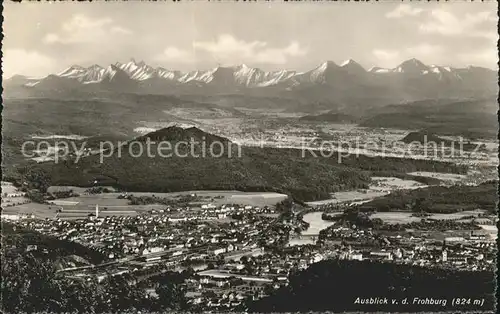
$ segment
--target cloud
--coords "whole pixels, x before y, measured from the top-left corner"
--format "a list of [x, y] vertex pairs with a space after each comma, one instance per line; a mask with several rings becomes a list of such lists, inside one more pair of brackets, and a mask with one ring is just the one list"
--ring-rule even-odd
[[221, 64], [234, 64], [242, 62], [251, 63], [270, 64], [274, 64], [278, 65], [287, 63], [290, 57], [298, 57], [306, 54], [308, 51], [295, 41], [284, 47], [269, 47], [266, 42], [258, 41], [247, 42], [243, 40], [239, 40], [230, 35], [221, 35], [214, 41], [197, 41], [193, 42], [191, 50], [183, 49], [171, 46], [167, 48], [159, 55], [155, 59], [159, 61], [169, 61], [176, 62], [191, 63], [205, 60], [198, 60], [196, 59], [206, 58], [208, 54], [214, 60]]
[[288, 62], [289, 58], [303, 56], [307, 54], [308, 50], [295, 41], [292, 41], [288, 46], [282, 47], [269, 47], [268, 42], [256, 41], [245, 42], [247, 41], [237, 39], [230, 35], [226, 34], [220, 36], [214, 41], [203, 41], [193, 42], [193, 48], [198, 51], [210, 53], [212, 57], [220, 62], [228, 63], [241, 62], [240, 61], [270, 64], [284, 64]]
[[117, 34], [130, 35], [134, 33], [130, 30], [119, 26], [115, 26], [111, 28], [111, 32]]
[[376, 49], [372, 51], [373, 55], [375, 56], [378, 61], [377, 65], [390, 67], [395, 66], [401, 62], [409, 59], [414, 58], [428, 60], [430, 59], [439, 60], [443, 59], [444, 54], [445, 50], [442, 46], [427, 43], [424, 43], [417, 45], [398, 50], [392, 50]]
[[393, 10], [389, 12], [385, 15], [387, 18], [402, 18], [408, 16], [417, 16], [423, 12], [424, 10], [421, 8], [416, 8], [411, 5], [407, 4], [401, 4], [398, 6]]
[[44, 43], [49, 44], [53, 44], [57, 43], [64, 44], [93, 43], [103, 43], [116, 38], [118, 36], [124, 36], [132, 34], [132, 31], [116, 24], [111, 18], [106, 18], [94, 19], [82, 14], [72, 15], [70, 20], [64, 23], [58, 32], [47, 34], [43, 39]]
[[6, 49], [3, 53], [2, 67], [3, 73], [3, 77], [6, 78], [10, 77], [16, 74], [24, 75], [43, 76], [50, 72], [54, 67], [56, 63], [55, 60], [36, 51], [29, 51], [22, 49]]
[[[419, 26], [419, 30], [421, 33], [432, 34], [438, 34], [446, 36], [463, 36], [484, 38], [497, 40], [497, 31], [496, 27], [497, 19], [495, 12], [488, 11], [478, 12], [474, 14], [467, 13], [464, 18], [459, 18], [450, 12], [439, 9], [430, 11], [430, 19]], [[489, 26], [486, 28], [483, 26]]]
[[406, 48], [406, 52], [413, 57], [425, 57], [429, 56], [438, 55], [442, 53], [443, 51], [443, 47], [438, 45], [434, 45], [426, 43], [422, 43], [422, 44], [412, 47], [410, 47]]
[[300, 47], [299, 43], [294, 41], [287, 46], [283, 48], [268, 48], [257, 52], [254, 56], [254, 61], [260, 63], [280, 64], [284, 64], [288, 62], [288, 57], [296, 57], [303, 56], [307, 54], [307, 49]]
[[195, 55], [193, 51], [184, 50], [173, 46], [170, 46], [165, 49], [162, 53], [155, 57], [155, 59], [159, 61], [189, 63], [193, 62], [196, 60]]
[[463, 53], [457, 55], [460, 62], [471, 65], [483, 66], [496, 69], [498, 67], [497, 62], [498, 64], [498, 54], [497, 47], [495, 46], [490, 48], [484, 49], [478, 51]]
[[373, 50], [373, 53], [377, 59], [379, 59], [383, 61], [392, 61], [398, 58], [400, 54], [399, 51], [393, 50], [388, 50], [377, 49]]
[[225, 35], [220, 35], [216, 41], [196, 42], [193, 43], [193, 47], [197, 49], [204, 50], [211, 53], [215, 55], [223, 55], [242, 54], [247, 55], [255, 51], [256, 49], [265, 47], [267, 44], [264, 42], [258, 41], [246, 42], [242, 40], [235, 39], [232, 35], [223, 34]]

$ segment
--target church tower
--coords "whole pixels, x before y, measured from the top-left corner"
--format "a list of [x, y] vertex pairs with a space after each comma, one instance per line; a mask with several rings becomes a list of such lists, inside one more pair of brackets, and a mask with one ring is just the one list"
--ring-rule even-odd
[[447, 251], [445, 248], [442, 252], [442, 262], [447, 262]]

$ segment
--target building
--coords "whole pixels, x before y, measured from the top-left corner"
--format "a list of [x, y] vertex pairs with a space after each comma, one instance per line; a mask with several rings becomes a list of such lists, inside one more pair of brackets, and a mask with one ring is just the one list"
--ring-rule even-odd
[[20, 216], [16, 214], [2, 214], [1, 217], [2, 221], [3, 219], [8, 220], [19, 220], [20, 218]]
[[467, 263], [468, 260], [467, 257], [461, 256], [448, 256], [447, 259], [450, 262], [456, 265], [468, 264]]
[[351, 260], [357, 260], [362, 261], [363, 259], [363, 255], [360, 253], [353, 253], [348, 256], [348, 258]]
[[465, 240], [465, 238], [461, 237], [446, 237], [445, 239], [445, 243], [458, 242], [464, 242]]
[[370, 252], [370, 258], [374, 259], [391, 260], [393, 259], [393, 256], [391, 252], [379, 251], [372, 251], [374, 252]]

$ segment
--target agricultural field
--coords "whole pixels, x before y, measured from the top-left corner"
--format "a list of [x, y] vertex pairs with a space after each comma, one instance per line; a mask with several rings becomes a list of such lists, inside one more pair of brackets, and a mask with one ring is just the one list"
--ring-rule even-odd
[[11, 183], [2, 181], [1, 186], [1, 202], [2, 214], [10, 215], [15, 214], [16, 210], [11, 208], [16, 206], [25, 205], [32, 202], [31, 200], [24, 196], [24, 194], [15, 187]]
[[332, 193], [331, 195], [331, 199], [310, 202], [306, 203], [311, 206], [318, 206], [328, 204], [334, 204], [352, 202], [369, 201], [375, 198], [383, 196], [388, 194], [390, 192], [379, 190], [357, 190], [353, 191], [347, 191]]
[[427, 172], [421, 171], [423, 172], [412, 172], [407, 174], [411, 175], [434, 178], [445, 181], [449, 181], [458, 182], [465, 179], [467, 175], [455, 174], [446, 173], [432, 172]]
[[498, 227], [495, 225], [479, 225], [481, 228], [489, 233], [492, 239], [496, 240], [498, 237]]
[[[153, 210], [161, 210], [167, 207], [161, 204], [133, 205], [129, 205], [129, 200], [118, 197], [122, 194], [117, 192], [94, 194], [88, 194], [85, 188], [70, 186], [52, 186], [47, 191], [52, 193], [72, 190], [80, 196], [77, 196], [49, 201], [50, 205], [31, 203], [28, 199], [23, 203], [3, 207], [4, 198], [2, 198], [3, 215], [33, 215], [38, 218], [56, 218], [56, 213], [58, 218], [63, 219], [83, 219], [87, 218], [89, 214], [95, 214], [97, 204], [99, 207], [99, 214], [103, 216], [135, 216]], [[186, 191], [184, 192], [160, 193], [136, 192], [127, 193], [137, 197], [144, 196], [166, 198], [174, 199], [184, 195], [194, 195], [198, 196], [198, 200], [191, 203], [192, 210], [200, 209], [201, 205], [206, 204], [211, 204], [219, 206], [225, 204], [233, 204], [257, 206], [273, 206], [277, 203], [285, 199], [288, 195], [269, 192], [212, 191]], [[10, 193], [14, 193], [16, 189], [7, 184], [2, 186], [6, 192], [12, 190]], [[21, 200], [18, 196], [15, 200]], [[110, 186], [108, 189], [113, 190]]]
[[409, 212], [378, 212], [371, 215], [370, 218], [374, 219], [377, 218], [381, 219], [384, 223], [391, 224], [405, 224], [413, 222], [417, 222], [421, 221], [422, 217], [412, 217], [413, 213]]
[[194, 203], [197, 205], [208, 204], [218, 205], [229, 204], [260, 206], [273, 206], [278, 203], [287, 198], [287, 195], [278, 193], [268, 192], [252, 192], [230, 191], [185, 191], [183, 192], [159, 193], [141, 193], [131, 192], [130, 195], [139, 196], [150, 196], [154, 195], [158, 197], [171, 198], [173, 199], [179, 196], [186, 195], [195, 195], [198, 197], [203, 199], [203, 201]]
[[459, 220], [465, 217], [472, 216], [477, 217], [482, 214], [487, 213], [485, 212], [487, 211], [478, 209], [476, 210], [472, 210], [459, 212], [455, 213], [445, 214], [431, 214], [433, 215], [429, 217], [433, 219], [444, 220]]
[[1, 192], [3, 196], [5, 192], [6, 193], [8, 194], [12, 193], [15, 193], [17, 190], [18, 189], [9, 182], [6, 182], [2, 181], [1, 184]]
[[410, 229], [399, 231], [390, 231], [384, 230], [376, 232], [380, 235], [387, 236], [392, 236], [408, 237], [408, 233], [417, 238], [424, 238], [428, 240], [442, 241], [449, 237], [467, 237], [471, 234], [471, 230], [459, 230], [437, 231], [438, 230], [432, 231], [425, 231]]
[[360, 204], [388, 194], [393, 191], [404, 189], [417, 189], [427, 187], [425, 185], [413, 180], [406, 180], [394, 177], [372, 177], [372, 183], [369, 187], [369, 189], [337, 192], [331, 194], [332, 199], [310, 202], [306, 204], [313, 206], [317, 206], [331, 203], [335, 204], [340, 203], [355, 203]]
[[394, 190], [403, 189], [413, 189], [426, 187], [426, 185], [413, 180], [406, 180], [394, 177], [372, 177], [371, 180], [375, 182], [370, 186], [370, 189], [384, 191], [389, 192]]
[[54, 218], [57, 212], [58, 206], [52, 205], [34, 203], [30, 202], [30, 203], [6, 207], [2, 207], [2, 216], [12, 216], [10, 217], [19, 216], [24, 216], [22, 215], [30, 216], [32, 215], [37, 218], [42, 219], [48, 218], [50, 219]]
[[[369, 217], [373, 219], [376, 218], [383, 219], [384, 223], [393, 224], [403, 224], [420, 221], [423, 217], [413, 217], [411, 212], [376, 212]], [[476, 217], [480, 215], [485, 213], [487, 211], [478, 209], [479, 210], [473, 210], [447, 214], [437, 214], [439, 213], [432, 214], [426, 218], [430, 219], [445, 220], [470, 221], [470, 219], [462, 220], [462, 218], [472, 216]]]
[[[88, 187], [68, 186], [50, 186], [47, 190], [48, 193], [61, 192], [67, 192], [71, 190], [75, 193], [82, 195], [87, 194], [89, 193], [85, 192], [89, 189]], [[111, 191], [115, 191], [114, 187], [108, 186], [102, 186], [103, 190], [105, 188]]]

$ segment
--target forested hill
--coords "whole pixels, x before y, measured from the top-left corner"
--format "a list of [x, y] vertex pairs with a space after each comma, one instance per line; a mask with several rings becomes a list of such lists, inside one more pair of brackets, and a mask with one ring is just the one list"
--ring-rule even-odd
[[[484, 304], [480, 306], [471, 303], [461, 306], [459, 311], [492, 311], [494, 304], [495, 277], [493, 272], [482, 271], [474, 272], [424, 268], [407, 265], [399, 265], [366, 261], [328, 260], [311, 265], [308, 269], [292, 275], [288, 286], [280, 288], [270, 296], [255, 302], [249, 307], [252, 312], [306, 312], [313, 311], [322, 312], [326, 311], [339, 312], [349, 311], [372, 312], [417, 312], [458, 311], [456, 305], [452, 305], [452, 299], [457, 297], [484, 300]], [[446, 305], [424, 305], [412, 304], [415, 297], [422, 298], [447, 299]], [[388, 298], [389, 304], [357, 304], [356, 299], [384, 298]], [[408, 301], [407, 306], [401, 303], [406, 297]], [[391, 299], [396, 299], [398, 303], [393, 305]]]
[[147, 134], [139, 137], [135, 140], [145, 140], [149, 139], [150, 141], [155, 142], [166, 141], [175, 143], [183, 141], [184, 142], [204, 142], [209, 145], [217, 142], [226, 145], [230, 143], [229, 139], [206, 132], [196, 127], [183, 128], [176, 126], [172, 126], [170, 127], [164, 128]]
[[75, 256], [85, 260], [93, 264], [98, 264], [102, 262], [106, 259], [105, 255], [75, 242], [60, 239], [17, 226], [11, 224], [7, 222], [2, 222], [2, 247], [7, 249], [4, 253], [21, 254], [25, 254], [29, 246], [35, 246], [36, 249], [29, 251], [36, 256], [40, 256], [44, 259], [59, 263], [62, 258]]
[[468, 141], [467, 142], [461, 141], [454, 141], [442, 138], [430, 132], [424, 130], [424, 131], [411, 132], [401, 140], [405, 143], [410, 144], [415, 143], [419, 143], [425, 146], [433, 145], [439, 149], [445, 147], [452, 148], [455, 150], [463, 149], [465, 151], [483, 150], [486, 146], [483, 144], [475, 144]]
[[376, 110], [365, 120], [360, 125], [364, 127], [375, 127], [425, 130], [436, 134], [445, 135], [460, 136], [471, 139], [489, 138], [490, 139], [497, 138], [498, 128], [498, 120], [497, 115], [498, 107], [497, 96], [484, 99], [459, 101], [432, 99], [424, 101], [418, 101], [402, 105], [390, 105]]
[[150, 149], [154, 155], [139, 152], [138, 145], [124, 146], [121, 154], [115, 153], [103, 157], [96, 155], [83, 158], [76, 162], [72, 159], [57, 163], [49, 162], [38, 164], [29, 169], [22, 169], [21, 173], [25, 182], [42, 176], [30, 174], [42, 171], [51, 185], [91, 186], [96, 182], [101, 185], [112, 185], [123, 190], [132, 191], [167, 192], [191, 190], [231, 190], [254, 191], [272, 191], [290, 194], [299, 200], [306, 201], [328, 198], [332, 192], [362, 188], [366, 188], [372, 175], [397, 176], [407, 176], [406, 173], [417, 171], [431, 171], [451, 173], [466, 173], [467, 167], [444, 162], [382, 157], [370, 157], [362, 155], [340, 156], [336, 153], [330, 152], [326, 155], [316, 152], [297, 149], [262, 147], [240, 147], [235, 144], [199, 130], [189, 129], [169, 128], [149, 134], [142, 138], [152, 138], [156, 140], [168, 140], [173, 148], [181, 140], [185, 142], [190, 138], [199, 143], [202, 138], [212, 142], [221, 141], [223, 145], [216, 145], [217, 151], [215, 155], [210, 154], [208, 142], [204, 155], [199, 152], [205, 149], [198, 144], [195, 151], [196, 155], [192, 155], [189, 149], [184, 149], [181, 156], [168, 150], [169, 155], [159, 155], [159, 146], [152, 143]]

